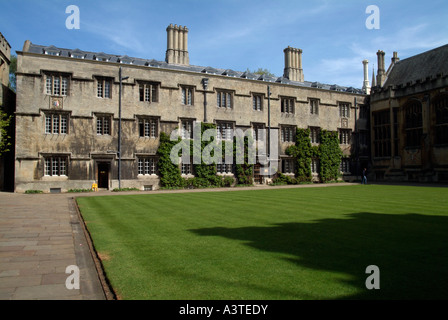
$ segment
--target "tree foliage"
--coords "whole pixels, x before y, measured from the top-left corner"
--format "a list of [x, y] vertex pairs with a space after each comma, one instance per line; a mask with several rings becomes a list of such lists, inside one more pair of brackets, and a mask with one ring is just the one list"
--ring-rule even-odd
[[257, 70], [252, 71], [248, 69], [245, 71], [248, 72], [259, 75], [264, 75], [272, 77], [274, 77], [276, 76], [267, 69], [262, 68], [258, 68]]
[[17, 56], [15, 55], [11, 55], [10, 59], [9, 76], [9, 86], [15, 93], [16, 91], [16, 81], [17, 63]]
[[0, 156], [4, 153], [9, 151], [9, 146], [10, 148], [11, 144], [10, 140], [11, 138], [8, 133], [9, 127], [12, 117], [4, 112], [3, 111], [0, 105]]

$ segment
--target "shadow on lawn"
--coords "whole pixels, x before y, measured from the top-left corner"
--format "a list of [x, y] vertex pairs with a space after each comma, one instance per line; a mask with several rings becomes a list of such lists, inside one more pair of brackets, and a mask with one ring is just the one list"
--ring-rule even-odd
[[[189, 230], [201, 236], [218, 236], [243, 241], [245, 245], [264, 251], [286, 254], [286, 259], [301, 266], [318, 270], [341, 272], [351, 276], [348, 284], [355, 287], [359, 293], [353, 296], [340, 298], [352, 299], [448, 299], [448, 217], [413, 214], [398, 214], [354, 213], [346, 216], [342, 219], [326, 219], [305, 223], [285, 223], [264, 227], [224, 228], [220, 227], [203, 229]], [[365, 281], [370, 274], [365, 273], [368, 265], [377, 265], [380, 270], [380, 290], [366, 290]]]

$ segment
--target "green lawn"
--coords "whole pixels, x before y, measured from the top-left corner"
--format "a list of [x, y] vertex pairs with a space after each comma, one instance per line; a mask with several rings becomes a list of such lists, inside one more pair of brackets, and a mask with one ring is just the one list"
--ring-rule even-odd
[[[121, 299], [215, 299], [259, 300], [336, 299], [448, 299], [448, 188], [366, 185], [355, 185], [314, 188], [270, 189], [244, 191], [127, 195], [77, 198], [78, 203], [97, 251], [104, 257], [103, 263], [108, 279]], [[380, 268], [380, 290], [366, 290], [366, 267], [374, 264]]]

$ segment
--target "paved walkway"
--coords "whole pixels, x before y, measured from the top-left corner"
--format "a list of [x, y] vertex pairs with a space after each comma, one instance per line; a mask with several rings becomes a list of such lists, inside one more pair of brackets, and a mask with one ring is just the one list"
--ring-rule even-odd
[[[104, 300], [106, 296], [103, 290], [76, 208], [73, 201], [73, 195], [65, 194], [17, 194], [0, 192], [0, 300]], [[66, 286], [67, 277], [74, 276], [73, 272], [65, 273], [67, 267], [73, 265], [79, 267], [79, 289], [69, 290]]]

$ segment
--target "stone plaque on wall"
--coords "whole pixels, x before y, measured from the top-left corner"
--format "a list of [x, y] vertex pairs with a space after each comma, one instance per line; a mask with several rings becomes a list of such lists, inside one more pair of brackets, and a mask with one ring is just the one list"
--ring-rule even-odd
[[348, 119], [346, 118], [342, 118], [341, 121], [341, 128], [348, 128]]
[[63, 99], [59, 97], [51, 97], [50, 100], [50, 109], [54, 109], [59, 110], [63, 109]]

